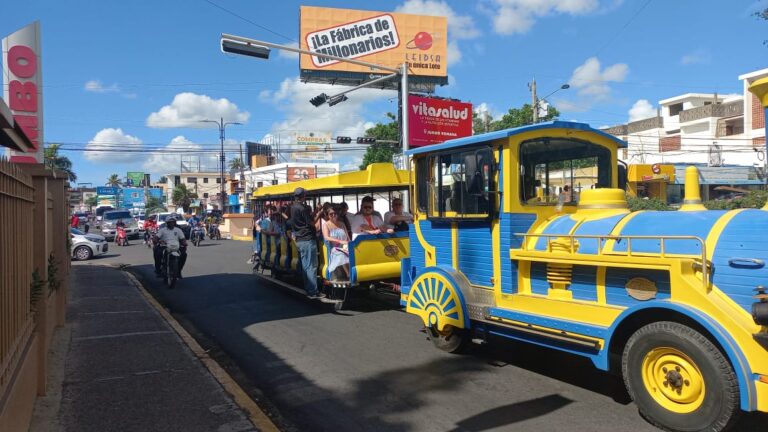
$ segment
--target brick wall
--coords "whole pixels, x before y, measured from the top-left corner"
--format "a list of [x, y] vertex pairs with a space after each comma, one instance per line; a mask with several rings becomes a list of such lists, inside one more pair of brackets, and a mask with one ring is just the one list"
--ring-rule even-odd
[[760, 147], [760, 148], [764, 147], [766, 142], [766, 138], [764, 137], [759, 137], [757, 138], [753, 138], [752, 143], [754, 148], [755, 147]]
[[659, 142], [659, 151], [662, 152], [672, 151], [676, 151], [681, 149], [681, 135], [676, 135], [674, 136], [662, 137]]
[[756, 96], [751, 95], [752, 105], [752, 126], [753, 130], [765, 128], [765, 113], [764, 109], [762, 105]]

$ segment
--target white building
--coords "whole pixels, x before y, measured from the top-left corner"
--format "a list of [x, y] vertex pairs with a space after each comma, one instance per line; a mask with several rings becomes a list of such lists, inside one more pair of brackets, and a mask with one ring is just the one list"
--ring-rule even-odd
[[246, 184], [246, 191], [249, 195], [258, 188], [275, 184], [280, 184], [308, 179], [323, 177], [338, 174], [340, 166], [338, 163], [320, 163], [298, 162], [285, 162], [261, 167], [248, 170], [244, 172]]
[[658, 101], [657, 116], [605, 129], [605, 131], [626, 140], [629, 146], [619, 154], [620, 159], [629, 164], [672, 164], [678, 167], [678, 183], [684, 180], [683, 170], [686, 165], [698, 165], [701, 172], [704, 198], [708, 199], [710, 190], [706, 185], [713, 187], [720, 185], [756, 187], [765, 183], [766, 162], [765, 141], [765, 120], [764, 111], [758, 100], [747, 89], [752, 82], [768, 75], [768, 68], [739, 76], [742, 83], [741, 94], [721, 95], [714, 93], [688, 93]]

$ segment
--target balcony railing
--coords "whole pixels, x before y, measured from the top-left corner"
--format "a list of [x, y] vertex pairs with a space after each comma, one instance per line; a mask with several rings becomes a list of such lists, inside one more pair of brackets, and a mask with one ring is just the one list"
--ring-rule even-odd
[[731, 117], [741, 115], [743, 115], [744, 111], [743, 101], [736, 101], [723, 104], [710, 104], [686, 110], [680, 112], [680, 123], [684, 123], [702, 119], [705, 118], [715, 117], [719, 118], [724, 117]]
[[627, 130], [629, 134], [633, 133], [663, 127], [663, 121], [662, 117], [656, 117], [646, 118], [646, 119], [635, 121], [627, 124]]

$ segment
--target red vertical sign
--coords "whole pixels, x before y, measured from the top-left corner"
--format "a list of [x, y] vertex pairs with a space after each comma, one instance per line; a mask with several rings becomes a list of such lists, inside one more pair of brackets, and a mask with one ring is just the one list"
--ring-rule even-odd
[[409, 130], [409, 144], [411, 148], [424, 146], [442, 142], [448, 140], [472, 135], [472, 104], [458, 101], [431, 98], [416, 96], [408, 96], [409, 108], [408, 112]]

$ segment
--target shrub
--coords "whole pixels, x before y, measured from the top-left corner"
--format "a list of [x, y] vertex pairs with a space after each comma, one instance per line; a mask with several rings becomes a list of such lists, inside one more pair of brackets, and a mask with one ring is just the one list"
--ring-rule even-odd
[[627, 196], [627, 200], [630, 211], [648, 210], [667, 211], [674, 209], [668, 205], [661, 200], [657, 198], [639, 198], [635, 197]]
[[768, 197], [768, 191], [751, 191], [744, 195], [730, 200], [712, 200], [704, 202], [706, 208], [712, 210], [727, 210], [743, 208], [760, 208], [764, 206]]

